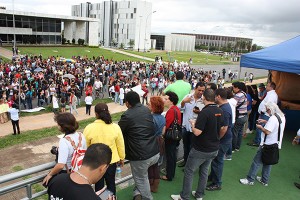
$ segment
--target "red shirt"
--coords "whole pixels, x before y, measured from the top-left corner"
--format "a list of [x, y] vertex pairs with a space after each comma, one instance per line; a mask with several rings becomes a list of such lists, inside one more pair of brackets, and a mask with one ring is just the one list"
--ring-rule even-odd
[[175, 119], [175, 114], [174, 110], [176, 111], [177, 115], [178, 124], [181, 124], [181, 113], [178, 107], [173, 105], [167, 112], [165, 117], [166, 119], [166, 129], [168, 129], [174, 121]]
[[118, 92], [119, 94], [120, 90], [120, 86], [119, 85], [115, 85], [115, 92]]

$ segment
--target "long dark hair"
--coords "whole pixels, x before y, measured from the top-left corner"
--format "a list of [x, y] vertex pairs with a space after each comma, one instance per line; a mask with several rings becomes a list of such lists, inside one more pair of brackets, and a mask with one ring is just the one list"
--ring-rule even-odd
[[96, 118], [99, 119], [103, 120], [106, 124], [110, 124], [112, 123], [112, 119], [108, 109], [108, 106], [104, 103], [98, 103], [95, 107]]

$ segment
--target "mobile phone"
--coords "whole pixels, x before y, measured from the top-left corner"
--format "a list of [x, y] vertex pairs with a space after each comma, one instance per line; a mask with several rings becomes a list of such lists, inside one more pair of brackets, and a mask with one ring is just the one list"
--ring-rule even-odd
[[111, 196], [114, 194], [109, 190], [107, 189], [103, 191], [99, 196], [101, 199], [102, 200], [106, 200]]

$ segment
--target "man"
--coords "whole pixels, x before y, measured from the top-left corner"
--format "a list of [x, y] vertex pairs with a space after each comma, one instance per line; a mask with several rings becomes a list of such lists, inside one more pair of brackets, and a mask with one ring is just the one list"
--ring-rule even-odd
[[176, 81], [172, 84], [168, 85], [163, 92], [163, 96], [167, 91], [171, 91], [177, 94], [178, 98], [178, 102], [180, 103], [185, 96], [190, 93], [191, 89], [191, 85], [183, 80], [184, 76], [184, 73], [182, 71], [178, 71], [176, 74]]
[[222, 110], [223, 112], [224, 119], [223, 123], [223, 127], [220, 132], [220, 144], [218, 153], [217, 157], [214, 158], [211, 164], [211, 172], [209, 178], [211, 179], [212, 183], [208, 186], [206, 188], [207, 190], [212, 191], [217, 190], [221, 190], [222, 181], [222, 177], [224, 161], [224, 157], [231, 146], [232, 144], [232, 134], [231, 130], [232, 126], [232, 111], [230, 105], [227, 100], [227, 91], [224, 89], [217, 89], [215, 93], [215, 100], [216, 102]]
[[199, 180], [198, 186], [196, 191], [192, 191], [192, 195], [198, 200], [203, 198], [205, 189], [207, 182], [209, 166], [211, 162], [217, 155], [219, 147], [219, 142], [221, 125], [223, 122], [223, 113], [221, 109], [215, 104], [215, 95], [213, 89], [206, 89], [203, 94], [203, 101], [205, 106], [199, 114], [196, 121], [191, 119], [192, 130], [193, 134], [193, 146], [189, 154], [187, 162], [185, 168], [184, 173], [184, 177], [182, 189], [180, 195], [170, 195], [173, 200], [190, 200], [190, 193], [192, 189], [192, 184], [195, 171], [199, 169]]
[[94, 84], [95, 91], [102, 92], [103, 85], [99, 78], [98, 77]]
[[[266, 112], [266, 108], [265, 106], [267, 102], [272, 102], [276, 104], [278, 103], [278, 96], [275, 90], [276, 88], [276, 84], [273, 82], [267, 84], [266, 91], [267, 91], [266, 95], [263, 99], [259, 106], [258, 111], [259, 115], [259, 119], [268, 120], [269, 118], [269, 117]], [[260, 129], [256, 129], [256, 135], [254, 141], [253, 139], [253, 143], [249, 143], [246, 145], [252, 146], [256, 146], [258, 147], [261, 141], [261, 131]], [[264, 124], [261, 125], [264, 126]]]
[[128, 109], [121, 117], [119, 124], [123, 134], [125, 145], [126, 160], [129, 160], [133, 178], [135, 182], [134, 197], [135, 200], [144, 199], [148, 200], [152, 200], [153, 198], [150, 190], [150, 186], [148, 178], [148, 168], [154, 164], [158, 162], [159, 156], [159, 151], [158, 142], [154, 133], [154, 128], [153, 117], [149, 109], [141, 104], [139, 94], [133, 91], [129, 91], [125, 96], [125, 104]]
[[[112, 155], [111, 149], [106, 145], [98, 143], [90, 146], [87, 150], [83, 159], [82, 165], [79, 170], [73, 173], [69, 174], [66, 173], [57, 175], [51, 179], [48, 185], [48, 191], [49, 199], [64, 199], [81, 200], [83, 199], [88, 200], [101, 200], [98, 196], [100, 192], [95, 193], [91, 185], [95, 183], [105, 174], [106, 170], [109, 165], [111, 161]], [[112, 196], [108, 199], [114, 199]]]
[[115, 99], [114, 100], [116, 104], [117, 104], [119, 100], [120, 87], [120, 83], [118, 80], [114, 88], [115, 92]]
[[183, 137], [184, 157], [184, 161], [177, 166], [182, 167], [184, 167], [188, 157], [191, 147], [192, 138], [193, 134], [191, 129], [191, 125], [189, 121], [191, 119], [196, 119], [198, 115], [198, 114], [202, 109], [204, 106], [202, 98], [203, 93], [205, 89], [205, 85], [201, 82], [198, 82], [195, 87], [194, 89], [194, 93], [186, 95], [180, 104], [181, 108], [183, 111], [183, 121], [182, 125], [183, 127], [182, 131]]
[[247, 99], [245, 91], [246, 91], [246, 87], [244, 83], [240, 82], [235, 82], [231, 85], [233, 86], [234, 98], [237, 102], [236, 111], [236, 119], [232, 132], [233, 132], [232, 147], [232, 151], [239, 151], [239, 150], [241, 146], [243, 131], [244, 126], [247, 120], [248, 120], [247, 113]]
[[264, 83], [260, 83], [258, 86], [259, 90], [258, 91], [258, 98], [262, 101], [265, 97], [267, 92], [265, 87]]

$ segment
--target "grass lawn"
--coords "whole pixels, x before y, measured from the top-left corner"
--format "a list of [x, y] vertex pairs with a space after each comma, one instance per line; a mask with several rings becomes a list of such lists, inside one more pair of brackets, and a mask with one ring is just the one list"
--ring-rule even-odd
[[[61, 134], [57, 128], [56, 126], [49, 128], [45, 128], [37, 130], [28, 131], [22, 132], [22, 134], [16, 136], [10, 135], [5, 136], [1, 138], [0, 149], [2, 149], [6, 147], [10, 147], [17, 144], [21, 144], [26, 142], [35, 141], [40, 139], [57, 135]], [[96, 118], [92, 117], [90, 118], [85, 120], [79, 121], [79, 130], [83, 130], [86, 126], [95, 120], [95, 119]], [[114, 122], [119, 121], [123, 112], [119, 112], [111, 115]]]
[[11, 63], [11, 59], [7, 59], [6, 57], [0, 56], [0, 57], [2, 61], [2, 63]]
[[37, 57], [40, 53], [42, 54], [44, 58], [51, 56], [61, 56], [66, 58], [70, 58], [73, 56], [81, 56], [91, 58], [94, 56], [96, 57], [98, 56], [102, 56], [102, 55], [107, 59], [112, 59], [118, 61], [124, 60], [139, 61], [145, 61], [140, 59], [139, 59], [110, 51], [99, 48], [79, 47], [80, 46], [76, 47], [19, 47], [20, 54], [25, 55], [23, 54], [33, 55], [37, 55]]
[[[162, 57], [164, 61], [173, 61], [177, 60], [177, 62], [181, 62], [181, 61], [185, 62], [189, 62], [189, 59], [192, 58], [194, 66], [196, 63], [197, 65], [202, 64], [216, 64], [220, 65], [225, 64], [237, 64], [239, 63], [234, 63], [224, 58], [221, 61], [220, 58], [222, 57], [218, 56], [209, 54], [208, 55], [204, 53], [194, 51], [192, 52], [182, 52], [178, 51], [170, 52], [170, 54], [165, 51], [162, 51], [154, 50], [150, 52], [141, 52], [126, 50], [126, 52], [142, 56], [148, 57], [154, 59], [156, 55], [157, 56], [161, 56]], [[208, 58], [208, 62], [206, 62], [206, 58]]]

